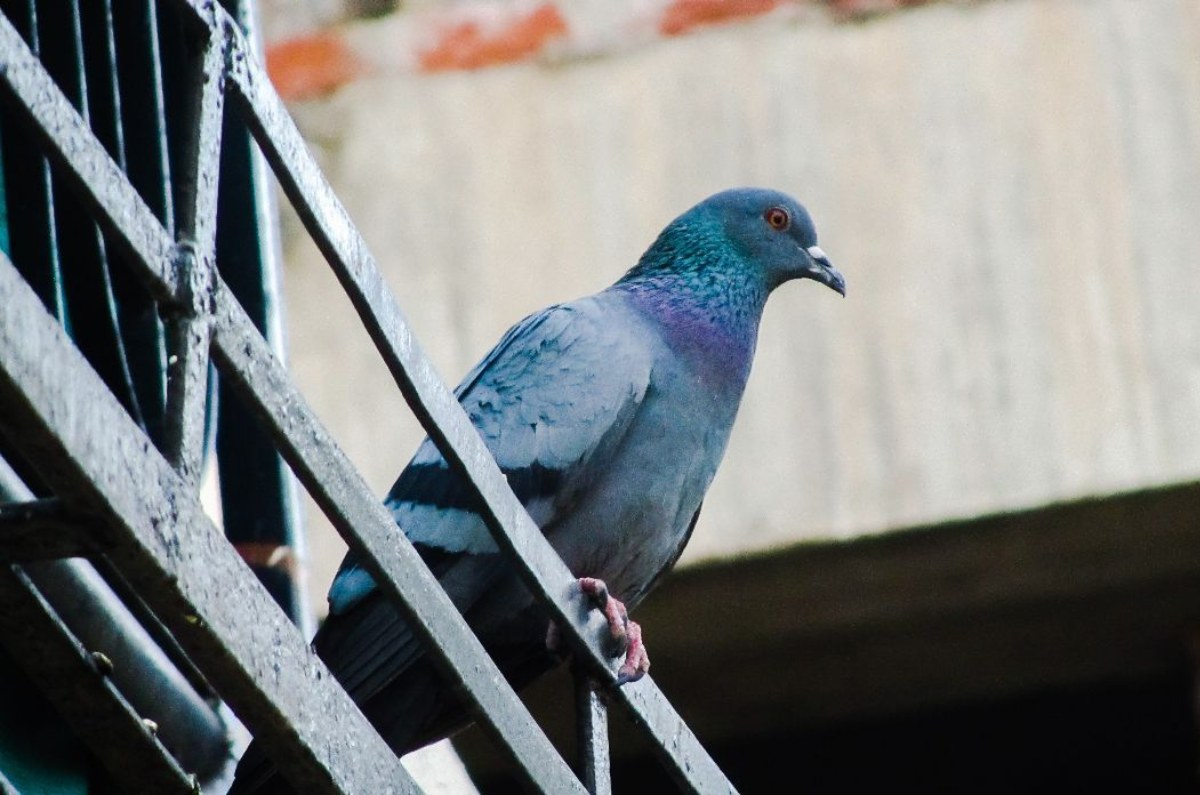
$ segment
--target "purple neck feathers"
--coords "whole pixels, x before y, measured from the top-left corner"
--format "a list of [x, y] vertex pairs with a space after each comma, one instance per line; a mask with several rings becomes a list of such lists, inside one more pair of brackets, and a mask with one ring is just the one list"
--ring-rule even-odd
[[627, 294], [632, 304], [647, 317], [661, 325], [665, 340], [679, 354], [697, 366], [703, 374], [740, 389], [746, 383], [756, 345], [759, 324], [766, 299], [766, 291], [753, 289], [746, 280], [723, 274], [713, 274], [702, 283], [673, 274], [655, 274], [643, 278], [624, 282], [616, 286]]

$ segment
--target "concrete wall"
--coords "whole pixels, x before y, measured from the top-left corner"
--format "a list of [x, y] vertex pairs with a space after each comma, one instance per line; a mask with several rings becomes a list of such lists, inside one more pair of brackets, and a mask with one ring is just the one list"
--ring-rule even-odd
[[[516, 319], [540, 306], [599, 289], [621, 275], [670, 218], [713, 191], [739, 183], [776, 186], [800, 196], [816, 218], [823, 246], [849, 279], [847, 300], [807, 283], [783, 288], [769, 307], [745, 407], [685, 561], [769, 548], [806, 539], [837, 538], [1200, 477], [1200, 3], [1195, 0], [1015, 0], [931, 5], [846, 25], [819, 17], [762, 19], [582, 59], [430, 75], [395, 71], [358, 78], [329, 97], [293, 107], [421, 338], [448, 379], [454, 382]], [[381, 494], [406, 462], [421, 434], [314, 250], [290, 222], [285, 239], [293, 366], [314, 405]], [[323, 593], [341, 552], [314, 520], [314, 590]]]

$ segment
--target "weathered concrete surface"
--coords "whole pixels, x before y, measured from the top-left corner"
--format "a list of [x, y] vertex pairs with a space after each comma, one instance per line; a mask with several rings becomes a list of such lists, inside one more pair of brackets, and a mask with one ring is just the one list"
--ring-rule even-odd
[[[809, 284], [784, 287], [770, 305], [743, 413], [686, 559], [724, 556], [813, 538], [838, 538], [1195, 478], [1200, 472], [1200, 6], [1196, 0], [1019, 0], [1005, 3], [934, 5], [852, 25], [761, 20], [578, 63], [360, 81], [296, 112], [429, 351], [453, 382], [524, 312], [606, 286], [623, 272], [671, 217], [713, 191], [736, 184], [765, 184], [792, 191], [811, 207], [829, 255], [849, 277], [847, 300]], [[293, 227], [287, 238], [291, 349], [295, 370], [316, 408], [382, 494], [421, 436], [335, 284]], [[317, 532], [312, 582], [322, 592], [341, 553]]]

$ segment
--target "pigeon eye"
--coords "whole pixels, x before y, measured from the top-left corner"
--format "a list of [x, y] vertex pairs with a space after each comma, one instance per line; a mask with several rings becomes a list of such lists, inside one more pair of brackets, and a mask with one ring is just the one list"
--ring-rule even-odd
[[790, 226], [791, 218], [787, 210], [780, 207], [773, 207], [764, 212], [764, 219], [773, 230], [780, 231], [786, 230]]

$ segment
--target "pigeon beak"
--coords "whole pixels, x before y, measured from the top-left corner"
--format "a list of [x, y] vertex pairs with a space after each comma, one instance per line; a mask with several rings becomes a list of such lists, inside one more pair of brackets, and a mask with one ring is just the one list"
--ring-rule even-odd
[[837, 269], [833, 267], [823, 250], [818, 246], [814, 245], [804, 250], [810, 261], [810, 266], [804, 275], [833, 289], [844, 297], [846, 293], [846, 285], [845, 278]]

